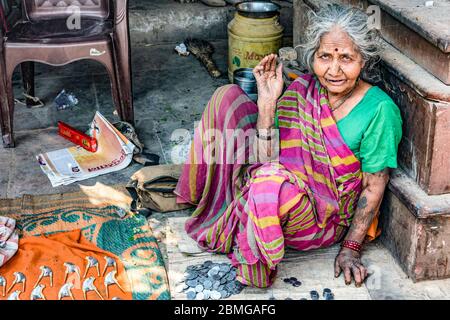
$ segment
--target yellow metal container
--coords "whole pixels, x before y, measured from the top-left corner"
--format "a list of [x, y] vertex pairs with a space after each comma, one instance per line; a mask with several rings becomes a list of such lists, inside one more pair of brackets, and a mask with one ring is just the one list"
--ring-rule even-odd
[[279, 15], [268, 18], [254, 18], [246, 17], [236, 12], [234, 19], [228, 25], [228, 74], [231, 83], [233, 80], [233, 73], [236, 69], [243, 68], [254, 68], [264, 56], [273, 53], [277, 53], [282, 44], [283, 31], [284, 29], [279, 22]]

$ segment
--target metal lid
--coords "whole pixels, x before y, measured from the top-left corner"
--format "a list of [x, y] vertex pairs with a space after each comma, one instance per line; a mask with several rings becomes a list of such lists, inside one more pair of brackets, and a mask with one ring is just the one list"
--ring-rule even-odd
[[243, 0], [225, 0], [225, 2], [227, 2], [229, 4], [234, 6], [239, 3], [243, 2]]
[[269, 1], [247, 1], [236, 4], [236, 8], [238, 13], [246, 17], [253, 18], [269, 18], [279, 14], [281, 8], [279, 5]]

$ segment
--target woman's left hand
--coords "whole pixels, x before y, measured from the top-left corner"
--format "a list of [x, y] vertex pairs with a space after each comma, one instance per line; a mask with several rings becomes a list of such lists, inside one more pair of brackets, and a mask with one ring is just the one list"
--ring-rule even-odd
[[335, 260], [335, 277], [338, 277], [343, 270], [346, 285], [351, 284], [352, 280], [352, 274], [355, 281], [355, 286], [360, 287], [367, 276], [367, 270], [361, 262], [359, 253], [350, 249], [342, 248]]

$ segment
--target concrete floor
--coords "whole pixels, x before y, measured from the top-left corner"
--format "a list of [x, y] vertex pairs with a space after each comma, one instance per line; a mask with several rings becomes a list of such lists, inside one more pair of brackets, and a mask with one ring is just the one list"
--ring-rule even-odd
[[[173, 151], [175, 146], [189, 143], [188, 139], [182, 140], [175, 129], [187, 129], [193, 131], [195, 121], [199, 119], [206, 103], [216, 88], [227, 83], [227, 23], [232, 19], [234, 10], [233, 6], [219, 7], [209, 7], [199, 2], [186, 4], [170, 0], [130, 0], [130, 28], [132, 48], [133, 88], [136, 129], [141, 140], [145, 145], [146, 152], [152, 152], [161, 155], [161, 163], [170, 163], [183, 161]], [[3, 165], [8, 170], [0, 170], [0, 198], [14, 198], [26, 194], [44, 194], [75, 191], [82, 185], [92, 185], [98, 182], [106, 184], [125, 184], [133, 172], [141, 167], [134, 163], [124, 170], [72, 185], [53, 188], [36, 164], [35, 156], [40, 153], [70, 146], [71, 143], [57, 136], [57, 122], [62, 121], [82, 131], [87, 128], [97, 110], [112, 122], [119, 120], [114, 114], [108, 75], [101, 64], [89, 61], [80, 61], [61, 67], [52, 67], [41, 64], [36, 64], [36, 94], [45, 104], [43, 108], [29, 109], [24, 105], [16, 103], [14, 115], [15, 149], [0, 149], [0, 169]], [[213, 79], [193, 56], [182, 57], [175, 54], [174, 47], [188, 36], [196, 36], [206, 40], [219, 39], [212, 42], [216, 49], [214, 58], [223, 75], [220, 79]], [[280, 21], [285, 28], [285, 45], [292, 45], [292, 2], [275, 0], [282, 8]], [[79, 101], [74, 109], [57, 111], [53, 103], [54, 99], [62, 89], [75, 94]], [[15, 97], [21, 99], [23, 91], [18, 67], [13, 77]]]
[[[57, 68], [37, 64], [36, 75], [36, 95], [46, 103], [43, 108], [29, 109], [17, 103], [14, 117], [16, 149], [0, 149], [0, 198], [15, 198], [27, 194], [44, 194], [76, 191], [83, 185], [93, 185], [98, 182], [109, 185], [126, 184], [132, 173], [142, 167], [134, 163], [124, 170], [66, 186], [53, 188], [48, 179], [41, 171], [35, 158], [37, 154], [70, 146], [71, 143], [58, 136], [56, 128], [58, 119], [82, 130], [87, 128], [97, 110], [113, 122], [119, 119], [114, 115], [108, 77], [103, 67], [95, 63], [83, 61]], [[223, 75], [220, 79], [212, 79], [195, 58], [178, 56], [173, 49], [177, 43], [170, 43], [151, 45], [144, 42], [134, 43], [132, 51], [134, 102], [136, 118], [136, 130], [147, 151], [161, 155], [161, 163], [179, 162], [184, 156], [172, 152], [178, 147], [186, 145], [189, 141], [173, 135], [176, 129], [186, 129], [192, 133], [195, 121], [199, 120], [205, 105], [216, 88], [227, 83], [226, 67], [227, 44], [226, 40], [212, 41], [216, 49], [214, 58]], [[374, 242], [363, 259], [366, 263], [377, 265], [383, 275], [380, 285], [368, 291], [372, 299], [450, 299], [450, 280], [431, 281], [414, 284], [406, 276], [385, 248], [380, 243]], [[166, 214], [154, 214], [149, 218], [149, 222], [160, 241], [161, 250], [167, 260], [165, 232], [168, 218], [189, 216], [189, 210]], [[52, 102], [61, 89], [74, 93], [79, 100], [78, 106], [73, 109], [57, 111]], [[20, 76], [17, 72], [14, 77], [15, 98], [21, 98], [22, 89]], [[319, 253], [334, 257], [336, 248], [308, 253], [312, 259]], [[160, 5], [160, 1], [153, 1], [154, 5]]]
[[[335, 294], [335, 300], [382, 300], [405, 299], [411, 300], [450, 299], [450, 280], [428, 281], [414, 284], [404, 273], [386, 248], [377, 241], [365, 245], [362, 261], [367, 268], [370, 275], [363, 286], [358, 288], [353, 285], [345, 286], [343, 274], [338, 278], [334, 278], [334, 260], [339, 250], [339, 243], [329, 248], [302, 252], [287, 249], [284, 258], [279, 265], [277, 276], [272, 286], [266, 289], [252, 288], [248, 287], [240, 294], [229, 299], [258, 300], [263, 300], [274, 297], [280, 301], [288, 297], [295, 300], [302, 298], [310, 299], [310, 290], [316, 290], [321, 293], [324, 288], [330, 288]], [[184, 229], [185, 218], [168, 218], [166, 243], [169, 260], [169, 268], [168, 272], [171, 285], [175, 288], [182, 278], [187, 266], [201, 263], [207, 260], [218, 262], [228, 261], [225, 255], [205, 253], [198, 250], [196, 243], [185, 234]], [[302, 285], [296, 288], [284, 283], [281, 279], [295, 277], [301, 281]], [[172, 299], [186, 299], [186, 294], [173, 291]]]

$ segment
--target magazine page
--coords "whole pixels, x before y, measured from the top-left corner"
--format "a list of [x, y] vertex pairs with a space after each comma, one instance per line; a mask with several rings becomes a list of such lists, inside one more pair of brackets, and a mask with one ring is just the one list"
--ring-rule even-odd
[[75, 146], [60, 150], [53, 151], [38, 155], [37, 158], [43, 172], [47, 174], [53, 186], [64, 185], [114, 171], [120, 170], [128, 166], [132, 160], [134, 145], [98, 112], [97, 112], [91, 124], [90, 129], [91, 136], [97, 139], [98, 148], [96, 152], [90, 152], [79, 146]]

